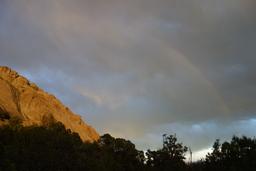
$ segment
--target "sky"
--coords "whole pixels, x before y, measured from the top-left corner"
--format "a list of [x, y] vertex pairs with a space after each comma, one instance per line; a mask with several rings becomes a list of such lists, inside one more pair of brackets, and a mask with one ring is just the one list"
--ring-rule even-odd
[[200, 156], [211, 147], [215, 139], [228, 140], [234, 135], [256, 136], [256, 47], [256, 0], [250, 0], [79, 0], [0, 0], [0, 65], [6, 65], [16, 70], [47, 91], [55, 95], [75, 112], [79, 114], [101, 134], [108, 133], [114, 136], [126, 138], [135, 143], [138, 149], [156, 149], [161, 147], [162, 139], [162, 134], [177, 134], [178, 139]]

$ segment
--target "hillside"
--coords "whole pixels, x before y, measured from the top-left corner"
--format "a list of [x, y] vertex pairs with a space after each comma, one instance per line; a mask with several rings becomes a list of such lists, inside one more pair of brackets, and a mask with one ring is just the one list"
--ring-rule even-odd
[[[65, 106], [54, 96], [44, 91], [35, 84], [31, 82], [24, 77], [20, 75], [15, 71], [7, 67], [0, 67], [0, 114], [6, 115], [8, 121], [8, 116], [12, 117], [16, 116], [22, 119], [23, 125], [27, 126], [35, 124], [40, 125], [42, 124], [42, 119], [46, 116], [52, 116], [55, 120], [59, 121], [64, 124], [67, 129], [71, 129], [73, 132], [77, 132], [80, 136], [82, 140], [91, 142], [99, 139], [99, 134], [95, 130], [95, 129], [85, 123], [80, 116], [73, 113], [69, 108]], [[3, 118], [1, 120], [1, 124], [8, 122]]]

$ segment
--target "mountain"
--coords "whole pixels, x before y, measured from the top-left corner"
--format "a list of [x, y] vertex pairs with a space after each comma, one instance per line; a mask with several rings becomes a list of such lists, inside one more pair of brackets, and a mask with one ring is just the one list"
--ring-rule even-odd
[[0, 113], [2, 116], [0, 122], [4, 123], [6, 118], [15, 116], [22, 119], [22, 124], [25, 126], [33, 125], [34, 124], [41, 125], [44, 117], [49, 116], [53, 117], [57, 121], [63, 123], [67, 129], [70, 129], [74, 132], [78, 133], [82, 140], [91, 142], [95, 141], [99, 139], [99, 134], [95, 130], [95, 129], [85, 123], [80, 116], [73, 113], [69, 108], [65, 106], [54, 96], [44, 91], [35, 84], [31, 82], [24, 77], [20, 75], [15, 71], [7, 67], [0, 67]]

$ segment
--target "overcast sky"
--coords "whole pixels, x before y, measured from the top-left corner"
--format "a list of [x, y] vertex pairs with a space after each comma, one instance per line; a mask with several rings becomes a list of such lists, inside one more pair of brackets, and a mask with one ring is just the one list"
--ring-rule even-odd
[[74, 111], [79, 114], [101, 134], [108, 132], [114, 136], [127, 138], [133, 141], [139, 149], [156, 148], [161, 147], [162, 133], [172, 134], [176, 133], [179, 139], [185, 144], [191, 146], [193, 152], [208, 149], [216, 138], [229, 139], [233, 134], [240, 135], [256, 136], [256, 4], [256, 0], [71, 0], [0, 0], [0, 64], [11, 67], [27, 77], [47, 91], [54, 94]]

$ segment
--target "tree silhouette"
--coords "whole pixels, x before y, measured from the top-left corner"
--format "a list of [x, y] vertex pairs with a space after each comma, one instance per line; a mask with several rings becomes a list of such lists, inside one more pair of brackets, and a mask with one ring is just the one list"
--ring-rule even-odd
[[137, 169], [142, 170], [143, 166], [144, 158], [143, 152], [136, 149], [134, 144], [127, 140], [120, 138], [115, 138], [108, 134], [102, 135], [99, 141], [99, 144], [104, 154], [109, 158], [104, 160], [108, 160], [112, 158], [112, 161], [116, 161], [115, 163], [111, 163], [116, 166], [114, 167], [113, 167], [109, 170], [118, 170], [122, 171], [122, 170], [126, 171], [130, 170], [132, 171], [139, 170]]
[[147, 156], [147, 165], [156, 169], [156, 170], [160, 169], [161, 170], [168, 170], [172, 169], [177, 170], [181, 170], [186, 168], [184, 160], [185, 158], [185, 153], [187, 152], [188, 148], [181, 143], [178, 143], [177, 140], [176, 135], [170, 135], [166, 137], [164, 137], [163, 142], [163, 148], [159, 150], [155, 151], [148, 150], [146, 154]]
[[250, 138], [244, 136], [240, 138], [236, 136], [234, 136], [231, 141], [232, 142], [225, 142], [221, 144], [219, 142], [217, 139], [213, 146], [213, 152], [208, 154], [206, 157], [206, 169], [209, 170], [225, 170], [236, 171], [245, 170], [249, 171], [251, 170], [255, 170], [256, 166], [256, 141], [254, 137], [254, 139]]
[[213, 145], [213, 151], [206, 156], [205, 160], [187, 164], [184, 161], [188, 148], [178, 141], [176, 135], [163, 136], [163, 147], [155, 151], [148, 150], [145, 157], [144, 152], [137, 150], [131, 141], [120, 138], [115, 138], [108, 134], [101, 136], [98, 142], [90, 143], [82, 142], [78, 134], [73, 132], [65, 127], [62, 123], [57, 122], [51, 118], [45, 118], [42, 126], [35, 125], [26, 127], [22, 126], [19, 121], [13, 121], [8, 125], [0, 126], [0, 171], [27, 171], [31, 170], [36, 171], [42, 171], [46, 170], [53, 171], [58, 170], [67, 171], [71, 170], [82, 171], [144, 171], [170, 171], [168, 170], [181, 171], [254, 171], [256, 167], [256, 138], [240, 137], [234, 136], [230, 142], [227, 141], [222, 143], [217, 139]]

